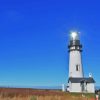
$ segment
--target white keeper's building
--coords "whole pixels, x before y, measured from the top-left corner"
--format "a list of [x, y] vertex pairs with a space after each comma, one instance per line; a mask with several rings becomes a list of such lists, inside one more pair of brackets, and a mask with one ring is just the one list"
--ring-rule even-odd
[[81, 92], [94, 93], [95, 91], [95, 81], [92, 76], [92, 74], [89, 74], [89, 77], [84, 77], [84, 75], [82, 63], [82, 56], [81, 54], [82, 50], [82, 46], [80, 42], [79, 37], [77, 32], [72, 32], [71, 35], [70, 41], [68, 46], [69, 50], [69, 76], [67, 90], [70, 92]]

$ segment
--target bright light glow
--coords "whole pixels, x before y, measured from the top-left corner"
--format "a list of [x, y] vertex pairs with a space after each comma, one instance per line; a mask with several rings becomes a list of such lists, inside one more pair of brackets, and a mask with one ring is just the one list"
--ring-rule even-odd
[[77, 32], [71, 32], [71, 35], [73, 39], [76, 39], [77, 35]]

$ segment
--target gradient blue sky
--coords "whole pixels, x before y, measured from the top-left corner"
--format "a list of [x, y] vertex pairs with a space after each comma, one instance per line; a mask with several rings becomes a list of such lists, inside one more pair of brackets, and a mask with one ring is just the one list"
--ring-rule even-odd
[[1, 1], [0, 2], [0, 86], [57, 86], [62, 84], [63, 83], [67, 83], [68, 73], [68, 51], [67, 47], [68, 41], [68, 35], [69, 31], [74, 29], [80, 31], [81, 33], [80, 35], [81, 41], [83, 45], [83, 63], [85, 76], [88, 76], [88, 72], [92, 72], [94, 77], [96, 81], [96, 85], [100, 85], [100, 77], [99, 79], [100, 73], [100, 1], [84, 0], [84, 2], [81, 0], [3, 0]]

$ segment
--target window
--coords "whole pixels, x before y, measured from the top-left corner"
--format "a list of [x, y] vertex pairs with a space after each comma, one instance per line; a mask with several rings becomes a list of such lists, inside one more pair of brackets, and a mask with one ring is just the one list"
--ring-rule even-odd
[[76, 67], [76, 71], [79, 71], [79, 65], [77, 63]]

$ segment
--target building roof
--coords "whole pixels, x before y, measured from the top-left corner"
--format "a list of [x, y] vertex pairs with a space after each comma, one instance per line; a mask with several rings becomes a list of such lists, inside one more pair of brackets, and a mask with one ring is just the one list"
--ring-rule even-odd
[[69, 78], [68, 82], [71, 81], [71, 83], [80, 83], [84, 82], [89, 83], [95, 83], [95, 81], [92, 77], [86, 78], [71, 78], [73, 77]]

